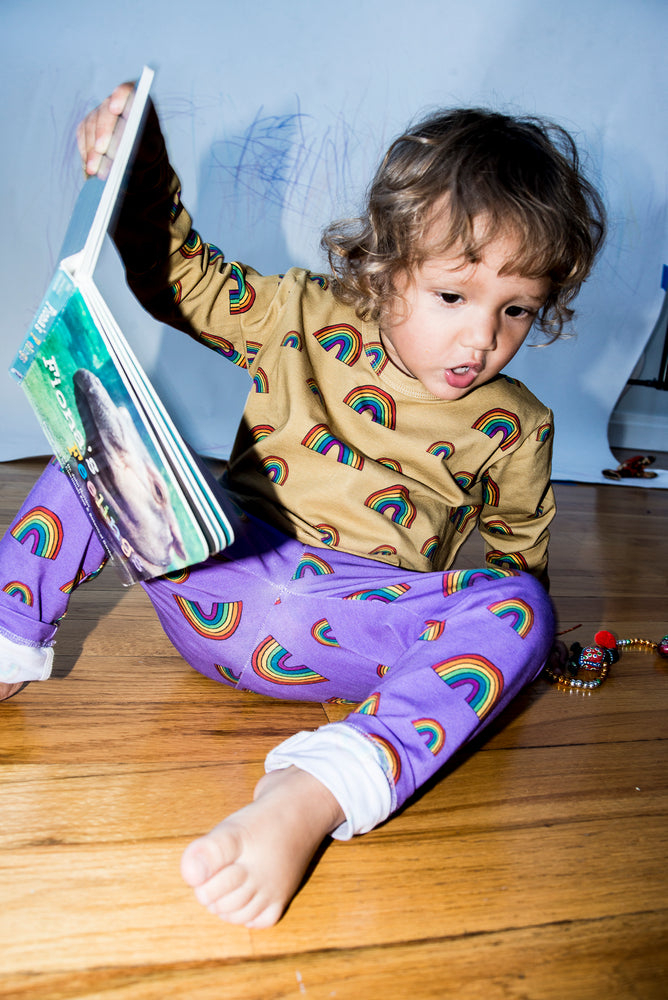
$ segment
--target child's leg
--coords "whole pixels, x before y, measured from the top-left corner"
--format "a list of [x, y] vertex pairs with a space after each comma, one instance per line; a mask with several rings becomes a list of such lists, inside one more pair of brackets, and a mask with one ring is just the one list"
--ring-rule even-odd
[[255, 801], [188, 848], [182, 870], [202, 902], [228, 920], [261, 927], [274, 922], [288, 903], [322, 837], [330, 832], [342, 839], [369, 829], [385, 818], [508, 703], [539, 671], [553, 639], [550, 599], [531, 577], [494, 570], [445, 574], [417, 574], [324, 550], [309, 553], [290, 539], [274, 547], [253, 531], [262, 551], [243, 557], [238, 550], [232, 563], [206, 564], [180, 580], [160, 580], [146, 586], [174, 642], [204, 674], [274, 696], [324, 701], [343, 698], [361, 704], [345, 722], [296, 736], [268, 755], [269, 775], [259, 783]]
[[97, 574], [105, 563], [105, 554], [67, 478], [52, 461], [35, 485], [0, 543], [0, 682], [16, 687], [25, 681], [46, 679], [51, 671], [54, 639], [58, 624], [66, 612], [71, 593], [81, 583]]

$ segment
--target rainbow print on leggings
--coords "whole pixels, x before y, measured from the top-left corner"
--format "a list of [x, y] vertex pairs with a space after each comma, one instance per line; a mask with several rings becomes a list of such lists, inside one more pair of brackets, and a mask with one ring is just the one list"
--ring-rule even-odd
[[396, 405], [392, 396], [381, 388], [371, 385], [357, 386], [345, 396], [343, 402], [358, 413], [369, 413], [372, 421], [392, 430], [396, 429]]
[[340, 645], [332, 633], [330, 624], [326, 618], [323, 618], [314, 623], [311, 629], [311, 634], [314, 639], [322, 645], [334, 647]]
[[420, 736], [423, 738], [428, 749], [434, 756], [438, 754], [444, 746], [446, 738], [445, 731], [439, 722], [430, 718], [422, 718], [413, 721], [413, 725]]
[[43, 558], [54, 559], [58, 556], [63, 541], [63, 530], [61, 521], [55, 513], [42, 506], [36, 506], [22, 516], [10, 530], [10, 534], [22, 545], [27, 544], [32, 554]]
[[477, 581], [481, 580], [485, 581], [499, 579], [506, 576], [516, 575], [513, 571], [505, 569], [497, 569], [490, 567], [479, 568], [466, 570], [457, 570], [444, 573], [443, 578], [443, 588], [444, 596], [449, 596], [458, 591], [474, 585]]
[[291, 580], [301, 579], [309, 573], [316, 575], [326, 575], [333, 574], [334, 570], [323, 558], [318, 555], [313, 553], [309, 553], [302, 557]]
[[356, 714], [362, 714], [372, 716], [377, 715], [380, 703], [380, 694], [376, 692], [369, 696], [360, 704], [356, 710]]
[[466, 701], [482, 720], [498, 700], [503, 690], [504, 680], [500, 670], [482, 655], [467, 654], [452, 657], [433, 666], [434, 671], [452, 689], [469, 688]]
[[240, 675], [235, 675], [231, 669], [227, 666], [215, 663], [215, 668], [224, 680], [233, 685], [235, 685], [239, 682]]
[[229, 638], [236, 630], [241, 619], [242, 611], [242, 602], [213, 603], [210, 612], [206, 613], [198, 603], [189, 600], [175, 593], [174, 598], [179, 608], [189, 624], [198, 634], [207, 639], [222, 640]]
[[508, 622], [521, 638], [526, 638], [533, 626], [534, 616], [532, 608], [524, 601], [518, 598], [495, 601], [487, 609], [501, 619], [508, 619]]
[[293, 655], [287, 650], [270, 635], [265, 638], [253, 652], [251, 660], [253, 669], [258, 676], [265, 680], [278, 685], [298, 685], [318, 683], [326, 681], [325, 677], [304, 665], [293, 667], [288, 667], [285, 662]]
[[244, 274], [240, 267], [235, 263], [230, 264], [231, 273], [230, 277], [237, 282], [237, 290], [229, 292], [230, 314], [234, 315], [247, 312], [253, 305], [255, 298], [255, 292], [250, 283], [246, 281]]
[[344, 600], [377, 600], [386, 603], [392, 602], [410, 590], [410, 585], [406, 584], [395, 584], [373, 589], [363, 589], [346, 596]]
[[403, 485], [397, 484], [372, 493], [364, 501], [365, 505], [383, 515], [389, 514], [391, 520], [402, 527], [410, 528], [417, 514], [416, 508], [410, 498], [408, 489]]
[[398, 782], [401, 774], [401, 760], [397, 750], [387, 739], [372, 733], [365, 734], [372, 740], [380, 750], [386, 764], [385, 770], [395, 786]]
[[20, 602], [33, 607], [34, 599], [31, 589], [25, 584], [19, 581], [13, 580], [4, 585], [5, 586], [1, 589], [11, 597], [18, 596]]
[[521, 425], [517, 415], [507, 410], [500, 408], [495, 408], [484, 413], [473, 423], [472, 428], [480, 431], [490, 438], [501, 435], [500, 450], [506, 450], [519, 440], [521, 433]]
[[354, 365], [361, 355], [363, 343], [361, 335], [356, 328], [348, 324], [340, 324], [326, 327], [314, 332], [314, 336], [321, 346], [328, 352], [333, 352], [337, 360], [349, 366]]
[[433, 620], [429, 620], [425, 621], [425, 627], [418, 637], [419, 640], [430, 641], [434, 641], [440, 638], [445, 628], [445, 621]]

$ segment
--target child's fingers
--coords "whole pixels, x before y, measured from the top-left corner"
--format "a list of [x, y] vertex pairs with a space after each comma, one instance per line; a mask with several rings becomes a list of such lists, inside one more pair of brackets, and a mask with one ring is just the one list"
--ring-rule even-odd
[[77, 128], [77, 143], [85, 172], [89, 175], [96, 175], [99, 171], [107, 153], [109, 153], [113, 135], [119, 120], [125, 112], [134, 88], [134, 84], [128, 83], [120, 86], [100, 105], [87, 115]]

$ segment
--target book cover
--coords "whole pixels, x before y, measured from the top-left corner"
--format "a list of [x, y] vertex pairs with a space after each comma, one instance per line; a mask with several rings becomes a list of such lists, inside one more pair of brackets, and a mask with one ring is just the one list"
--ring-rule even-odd
[[11, 368], [11, 374], [23, 387], [39, 419], [54, 454], [71, 481], [96, 530], [126, 584], [179, 570], [202, 561], [231, 542], [233, 535], [221, 495], [177, 431], [94, 283], [93, 271], [122, 186], [122, 182], [142, 120], [152, 73], [145, 70], [137, 86], [129, 116], [113, 136], [118, 147], [107, 179], [88, 178], [76, 204], [65, 241], [63, 257]]

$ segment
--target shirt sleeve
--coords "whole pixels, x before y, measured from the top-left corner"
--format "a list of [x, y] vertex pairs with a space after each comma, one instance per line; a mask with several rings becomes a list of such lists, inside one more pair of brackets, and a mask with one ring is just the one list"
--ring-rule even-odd
[[113, 235], [125, 267], [128, 284], [142, 305], [158, 320], [186, 333], [245, 369], [261, 346], [262, 331], [281, 281], [278, 276], [262, 277], [251, 268], [233, 261], [226, 261], [223, 253], [216, 245], [204, 241], [193, 227], [192, 219], [181, 200], [179, 179], [170, 164], [156, 113], [151, 106], [142, 139]]
[[487, 564], [503, 568], [524, 570], [539, 578], [547, 588], [549, 526], [556, 511], [553, 492], [550, 483], [553, 433], [553, 417], [551, 411], [544, 411], [545, 419], [533, 429], [518, 448], [491, 466], [483, 476], [484, 502], [479, 519], [479, 529], [484, 541]]

